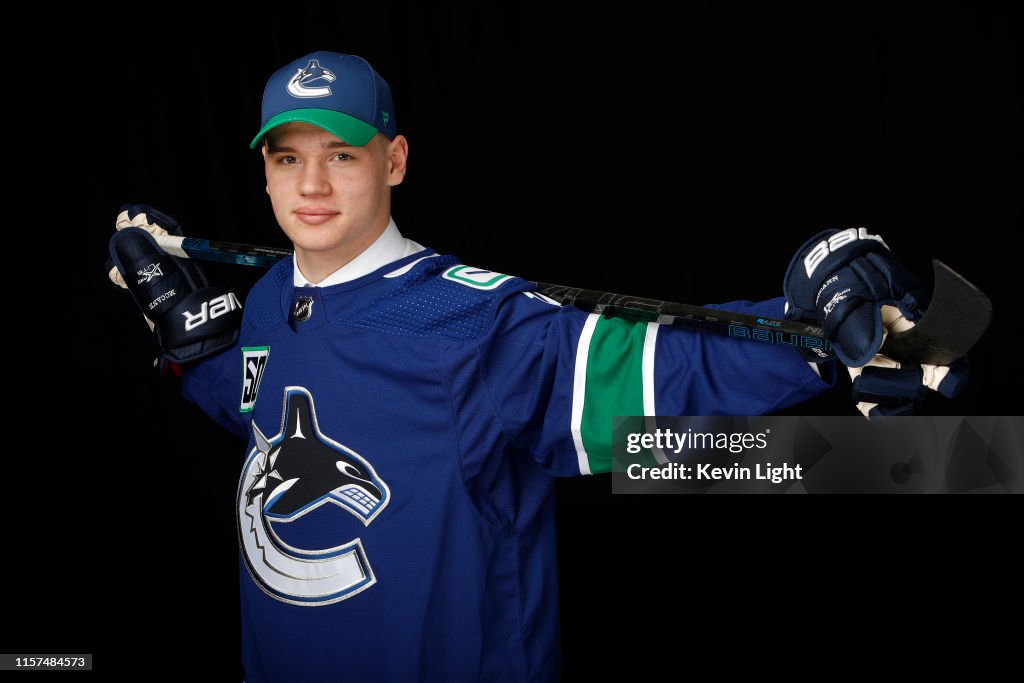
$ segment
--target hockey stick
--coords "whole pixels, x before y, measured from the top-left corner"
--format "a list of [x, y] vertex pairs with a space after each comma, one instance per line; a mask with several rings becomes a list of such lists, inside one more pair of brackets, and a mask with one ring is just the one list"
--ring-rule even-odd
[[[533, 282], [538, 292], [562, 304], [601, 314], [659, 323], [764, 343], [802, 347], [826, 357], [832, 346], [817, 326], [717, 309], [545, 283]], [[940, 261], [933, 259], [934, 289], [929, 308], [914, 327], [904, 332], [888, 335], [880, 351], [902, 363], [923, 363], [945, 365], [965, 355], [987, 329], [992, 317], [992, 303], [982, 291]], [[281, 259], [292, 255], [292, 250], [176, 236], [157, 236], [157, 242], [169, 253], [178, 257], [262, 267], [269, 267]]]

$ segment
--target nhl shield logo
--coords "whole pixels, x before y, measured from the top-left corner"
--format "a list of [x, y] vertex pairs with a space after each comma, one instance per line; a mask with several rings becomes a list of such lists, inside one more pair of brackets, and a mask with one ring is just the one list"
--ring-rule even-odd
[[303, 296], [296, 298], [293, 309], [293, 319], [297, 322], [306, 322], [312, 315], [313, 297]]

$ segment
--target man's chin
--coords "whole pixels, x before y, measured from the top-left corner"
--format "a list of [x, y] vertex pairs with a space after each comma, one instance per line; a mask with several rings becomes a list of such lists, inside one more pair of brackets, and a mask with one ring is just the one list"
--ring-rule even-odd
[[296, 252], [300, 254], [307, 254], [311, 256], [320, 257], [345, 250], [345, 245], [337, 242], [326, 243], [322, 243], [310, 240], [299, 242], [293, 241], [293, 246]]
[[292, 224], [285, 232], [296, 248], [312, 252], [330, 251], [339, 247], [343, 241], [337, 229], [332, 229], [332, 225], [328, 223], [320, 226], [296, 225]]

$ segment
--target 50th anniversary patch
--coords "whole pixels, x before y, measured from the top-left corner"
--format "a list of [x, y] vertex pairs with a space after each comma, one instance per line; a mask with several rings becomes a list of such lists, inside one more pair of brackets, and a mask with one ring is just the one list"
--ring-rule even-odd
[[240, 407], [240, 413], [253, 412], [261, 379], [269, 357], [270, 346], [259, 346], [255, 347], [242, 347], [243, 377]]

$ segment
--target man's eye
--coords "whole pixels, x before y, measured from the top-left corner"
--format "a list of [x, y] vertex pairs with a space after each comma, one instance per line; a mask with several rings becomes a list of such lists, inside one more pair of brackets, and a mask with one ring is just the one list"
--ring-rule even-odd
[[284, 155], [279, 158], [278, 162], [281, 164], [288, 165], [296, 163], [297, 161], [296, 157], [289, 155]]
[[335, 160], [342, 161], [347, 161], [353, 158], [350, 154], [344, 152], [340, 152], [334, 156]]

